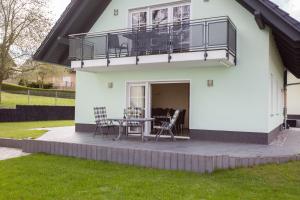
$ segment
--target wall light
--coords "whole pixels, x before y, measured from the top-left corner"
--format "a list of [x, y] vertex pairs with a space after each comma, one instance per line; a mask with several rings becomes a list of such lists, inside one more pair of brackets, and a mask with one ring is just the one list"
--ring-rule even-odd
[[108, 82], [107, 85], [108, 88], [111, 89], [113, 88], [113, 82]]
[[114, 9], [114, 16], [118, 16], [119, 14], [119, 10], [118, 9]]
[[213, 87], [214, 85], [214, 81], [212, 80], [208, 80], [207, 83], [208, 88], [209, 87]]

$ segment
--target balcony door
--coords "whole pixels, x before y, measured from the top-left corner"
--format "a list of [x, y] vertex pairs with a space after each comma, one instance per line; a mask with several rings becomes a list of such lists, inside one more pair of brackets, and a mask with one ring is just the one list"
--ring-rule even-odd
[[180, 23], [184, 21], [190, 20], [191, 16], [191, 8], [190, 3], [175, 3], [177, 4], [160, 5], [154, 6], [150, 6], [146, 8], [140, 9], [133, 9], [133, 10], [129, 12], [129, 28], [138, 27], [142, 27], [151, 25], [156, 26], [163, 25], [169, 23]]
[[[176, 4], [172, 4], [157, 6], [147, 7], [149, 8], [138, 9], [130, 12], [130, 28], [145, 31], [147, 26], [152, 27], [152, 31], [151, 38], [148, 33], [146, 37], [141, 37], [143, 41], [139, 42], [143, 44], [140, 48], [146, 54], [159, 54], [168, 52], [169, 48], [169, 38], [170, 40], [169, 29], [170, 25], [172, 25], [172, 29], [173, 51], [175, 52], [179, 52], [185, 49], [189, 49], [190, 45], [190, 30], [189, 21], [191, 17], [191, 11], [190, 3], [178, 3]], [[148, 49], [143, 49], [146, 47]]]
[[[126, 102], [127, 107], [138, 107], [143, 109], [143, 117], [147, 117], [146, 118], [150, 116], [149, 111], [149, 84], [147, 83], [127, 83], [127, 104]], [[130, 128], [129, 131], [129, 133], [140, 133], [141, 130], [138, 128]], [[150, 125], [146, 124], [145, 131], [145, 135], [149, 135], [150, 133]]]

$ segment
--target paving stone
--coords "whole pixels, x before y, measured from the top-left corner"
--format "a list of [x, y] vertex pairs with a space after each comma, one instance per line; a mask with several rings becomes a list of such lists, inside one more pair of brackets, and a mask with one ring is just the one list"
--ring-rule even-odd
[[242, 159], [238, 157], [235, 158], [236, 162], [236, 168], [240, 168], [243, 167], [242, 164]]
[[123, 153], [122, 152], [124, 148], [118, 148], [116, 149], [117, 153], [117, 158], [116, 162], [122, 164], [122, 163], [123, 157], [122, 159]]
[[151, 154], [151, 167], [154, 168], [159, 168], [159, 152], [156, 151], [152, 151]]
[[134, 165], [141, 166], [141, 151], [139, 150], [134, 150]]
[[178, 170], [185, 170], [185, 155], [180, 153], [180, 154], [177, 155]]
[[136, 150], [139, 151], [140, 159], [140, 166], [146, 167], [147, 165], [147, 163], [146, 150]]
[[199, 168], [199, 172], [201, 173], [205, 173], [206, 171], [206, 160], [205, 156], [200, 156], [202, 155], [198, 156], [199, 165], [198, 163]]
[[129, 149], [123, 149], [122, 152], [122, 161], [120, 161], [124, 164], [129, 164]]
[[222, 156], [222, 169], [229, 169], [229, 156]]
[[229, 160], [229, 167], [230, 169], [234, 169], [237, 168], [236, 163], [236, 158], [234, 157], [230, 157]]
[[205, 158], [206, 170], [204, 170], [208, 173], [212, 173], [214, 170], [214, 158], [211, 156], [206, 156]]
[[192, 155], [188, 154], [185, 154], [184, 157], [184, 170], [188, 171], [192, 171]]
[[111, 148], [112, 160], [110, 161], [114, 162], [118, 162], [118, 149], [114, 148]]
[[170, 153], [170, 169], [175, 170], [179, 169], [178, 166], [178, 154], [176, 153]]
[[72, 156], [75, 157], [79, 158], [79, 144], [74, 144], [76, 143], [72, 144]]
[[246, 168], [249, 167], [249, 158], [241, 158], [241, 163], [242, 167]]
[[255, 158], [251, 157], [250, 159], [249, 157], [249, 164], [248, 162], [249, 165], [247, 166], [252, 167], [255, 165]]
[[[172, 169], [171, 166], [171, 153], [169, 152], [164, 152], [164, 169], [168, 169], [166, 170]], [[175, 168], [174, 164], [175, 166], [175, 163], [174, 163], [173, 164], [173, 168], [174, 166]], [[175, 158], [174, 157], [176, 156], [173, 156], [173, 160]], [[177, 164], [176, 162], [176, 168], [177, 168]], [[175, 162], [174, 160], [172, 161]]]
[[134, 156], [135, 151], [133, 149], [129, 149], [128, 152], [128, 163], [129, 165], [133, 165], [134, 163], [135, 154]]
[[223, 169], [223, 156], [216, 156], [215, 159], [215, 169]]
[[197, 155], [192, 155], [191, 158], [191, 166], [192, 164], [191, 168], [193, 169], [190, 169], [194, 172], [199, 172], [199, 156]]
[[152, 151], [146, 150], [146, 167], [152, 167]]
[[164, 169], [165, 167], [165, 152], [159, 152], [158, 155], [158, 168], [160, 169]]
[[93, 160], [97, 160], [97, 148], [94, 144], [92, 147], [92, 151], [91, 158]]

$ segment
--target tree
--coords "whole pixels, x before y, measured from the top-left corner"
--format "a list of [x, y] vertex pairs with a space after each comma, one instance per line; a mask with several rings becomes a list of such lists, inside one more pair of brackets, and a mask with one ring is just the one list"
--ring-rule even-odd
[[13, 62], [25, 60], [32, 56], [35, 51], [40, 43], [45, 37], [49, 30], [51, 25], [50, 14], [47, 10], [48, 6], [48, 0], [0, 0], [0, 104], [1, 102], [1, 90], [3, 81], [7, 79], [12, 72], [20, 70], [11, 63]]

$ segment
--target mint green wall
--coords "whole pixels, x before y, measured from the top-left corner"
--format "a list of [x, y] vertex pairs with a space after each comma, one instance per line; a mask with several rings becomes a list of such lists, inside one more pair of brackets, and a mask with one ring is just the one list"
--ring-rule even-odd
[[[269, 42], [269, 76], [268, 74], [269, 85], [268, 83], [269, 91], [269, 131], [271, 131], [276, 128], [281, 124], [283, 123], [284, 117], [283, 113], [284, 101], [283, 84], [284, 86], [284, 69], [282, 61], [274, 40], [273, 36], [270, 33]], [[271, 74], [273, 75], [273, 79], [276, 83], [275, 85], [273, 81], [273, 84], [274, 89], [273, 92], [274, 95], [272, 98], [271, 93]], [[273, 109], [271, 108], [272, 106], [271, 99], [273, 98]]]
[[[289, 86], [288, 89], [287, 103], [288, 107], [288, 114], [293, 115], [300, 115], [300, 85], [292, 85], [294, 86]], [[300, 83], [300, 79], [298, 79], [293, 75], [290, 72], [288, 75], [288, 83]]]
[[[232, 68], [220, 67], [203, 67], [187, 69], [172, 69], [129, 71], [99, 73], [77, 72], [76, 123], [94, 123], [92, 108], [95, 106], [107, 106], [108, 110], [110, 116], [122, 116], [123, 110], [125, 106], [125, 84], [127, 80], [158, 80], [187, 79], [191, 81], [191, 96], [190, 129], [197, 129], [260, 132], [269, 132], [270, 128], [269, 121], [269, 59], [270, 31], [267, 29], [263, 31], [258, 28], [255, 22], [254, 17], [234, 0], [210, 0], [207, 4], [200, 0], [192, 0], [192, 16], [194, 19], [207, 17], [212, 17], [228, 15], [237, 27], [238, 37], [238, 55], [237, 66]], [[128, 13], [128, 9], [155, 4], [173, 2], [169, 0], [112, 0], [112, 2], [91, 30], [91, 32], [105, 31], [127, 27]], [[214, 80], [214, 88], [208, 88], [206, 84], [209, 79]], [[108, 89], [107, 87], [107, 82], [114, 82], [114, 89]], [[119, 9], [119, 16], [113, 16], [113, 9]]]

